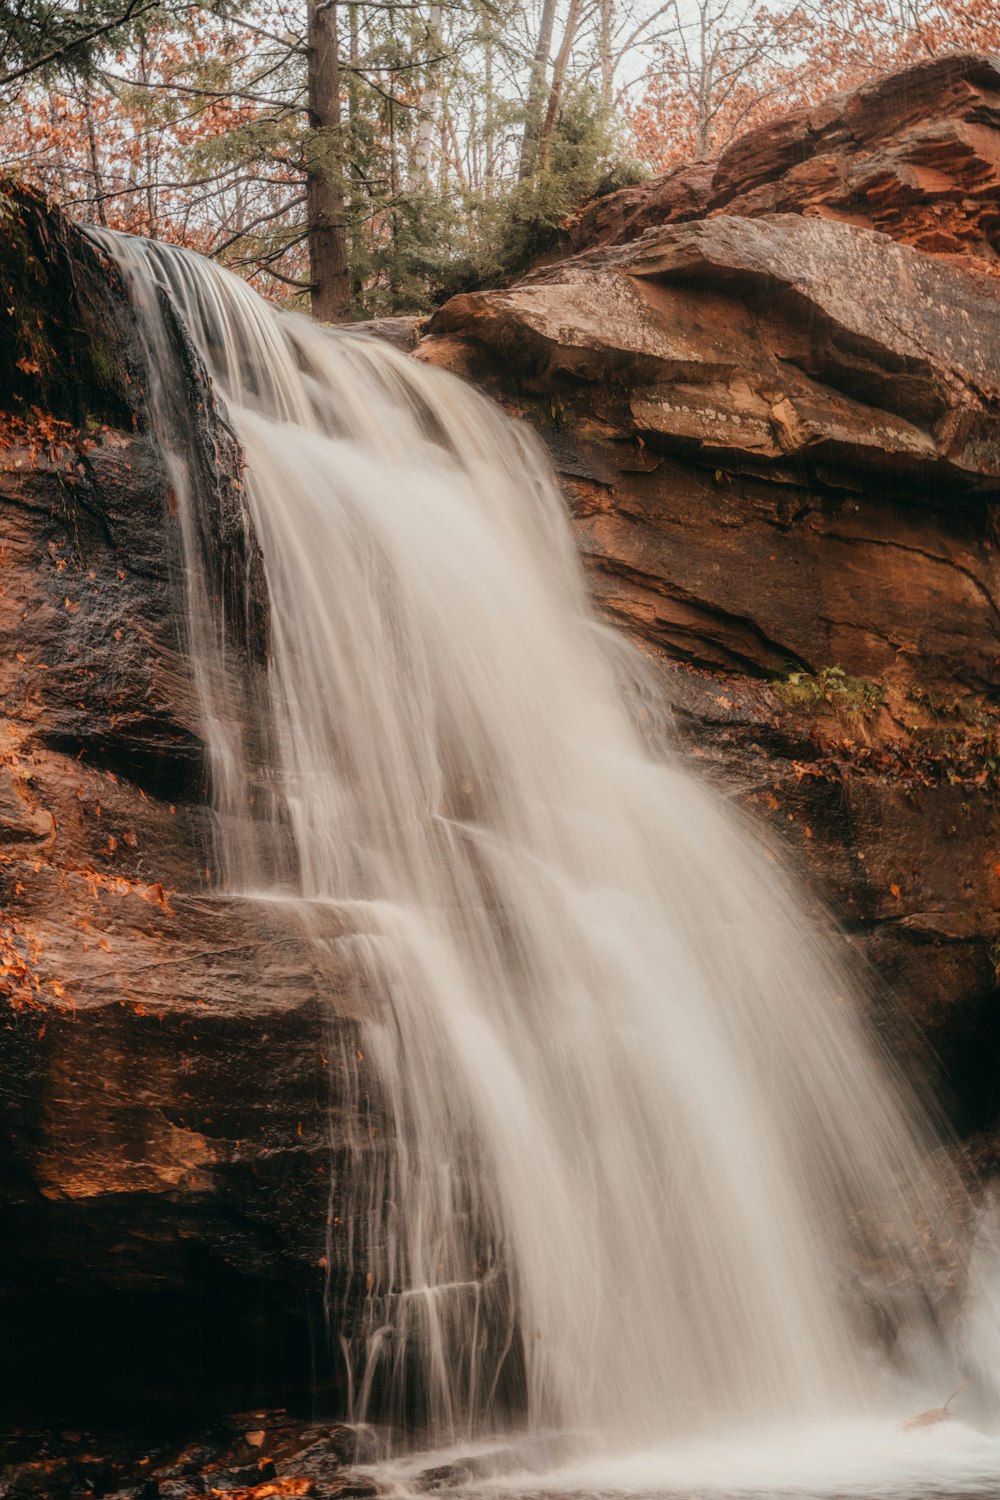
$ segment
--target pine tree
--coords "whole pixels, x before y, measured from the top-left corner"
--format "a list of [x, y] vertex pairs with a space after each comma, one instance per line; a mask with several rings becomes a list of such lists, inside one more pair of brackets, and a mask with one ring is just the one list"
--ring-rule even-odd
[[160, 0], [89, 0], [86, 9], [77, 4], [52, 3], [48, 0], [5, 0], [0, 17], [0, 89], [7, 91], [21, 87], [27, 79], [36, 74], [55, 70], [81, 77], [93, 72], [97, 50], [123, 37], [144, 18], [148, 18], [159, 8]]

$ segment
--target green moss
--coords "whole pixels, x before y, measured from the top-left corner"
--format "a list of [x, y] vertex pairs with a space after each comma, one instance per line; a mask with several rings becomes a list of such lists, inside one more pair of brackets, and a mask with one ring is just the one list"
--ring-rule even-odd
[[822, 705], [831, 706], [846, 717], [867, 719], [873, 716], [883, 703], [886, 691], [883, 685], [870, 679], [848, 676], [840, 666], [822, 667], [815, 675], [798, 669], [774, 681], [774, 690], [779, 699], [789, 707], [816, 708]]

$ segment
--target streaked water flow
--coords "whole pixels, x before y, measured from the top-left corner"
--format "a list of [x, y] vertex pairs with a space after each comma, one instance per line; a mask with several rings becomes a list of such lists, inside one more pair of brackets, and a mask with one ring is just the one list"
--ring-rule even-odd
[[[345, 1265], [365, 1282], [364, 1315], [346, 1338], [354, 1414], [420, 1424], [442, 1444], [520, 1420], [529, 1428], [587, 1431], [621, 1451], [762, 1422], [837, 1422], [892, 1402], [935, 1404], [959, 1381], [943, 1320], [959, 1284], [961, 1193], [928, 1162], [929, 1134], [884, 1057], [864, 1037], [830, 938], [806, 920], [788, 882], [724, 805], [668, 747], [650, 747], [633, 710], [656, 694], [637, 655], [592, 618], [561, 498], [537, 441], [470, 388], [371, 339], [275, 312], [241, 281], [195, 255], [136, 240], [101, 236], [131, 282], [150, 351], [150, 397], [167, 448], [171, 383], [180, 379], [159, 288], [167, 293], [205, 362], [246, 455], [246, 502], [263, 555], [271, 613], [269, 669], [262, 688], [228, 689], [227, 643], [207, 578], [197, 487], [175, 457], [174, 483], [186, 545], [191, 640], [205, 703], [224, 878], [232, 889], [285, 901], [376, 1003], [363, 1046], [381, 1078], [388, 1149], [358, 1151], [352, 1213], [330, 1231], [334, 1283]], [[891, 1358], [872, 1349], [876, 1325]]]

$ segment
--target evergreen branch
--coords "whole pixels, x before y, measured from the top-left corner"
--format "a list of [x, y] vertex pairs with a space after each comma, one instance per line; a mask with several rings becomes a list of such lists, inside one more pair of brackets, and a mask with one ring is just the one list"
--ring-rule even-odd
[[0, 89], [5, 87], [44, 68], [75, 50], [88, 44], [159, 7], [160, 0], [130, 0], [124, 11], [113, 19], [69, 39], [42, 55], [0, 77]]

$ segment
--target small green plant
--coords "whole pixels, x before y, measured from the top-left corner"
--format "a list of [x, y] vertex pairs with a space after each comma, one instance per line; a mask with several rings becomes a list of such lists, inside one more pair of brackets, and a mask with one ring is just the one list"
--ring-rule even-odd
[[886, 698], [884, 685], [869, 679], [849, 676], [840, 666], [821, 667], [815, 674], [796, 669], [774, 682], [774, 689], [780, 700], [788, 706], [803, 707], [815, 707], [825, 703], [850, 718], [871, 718]]

